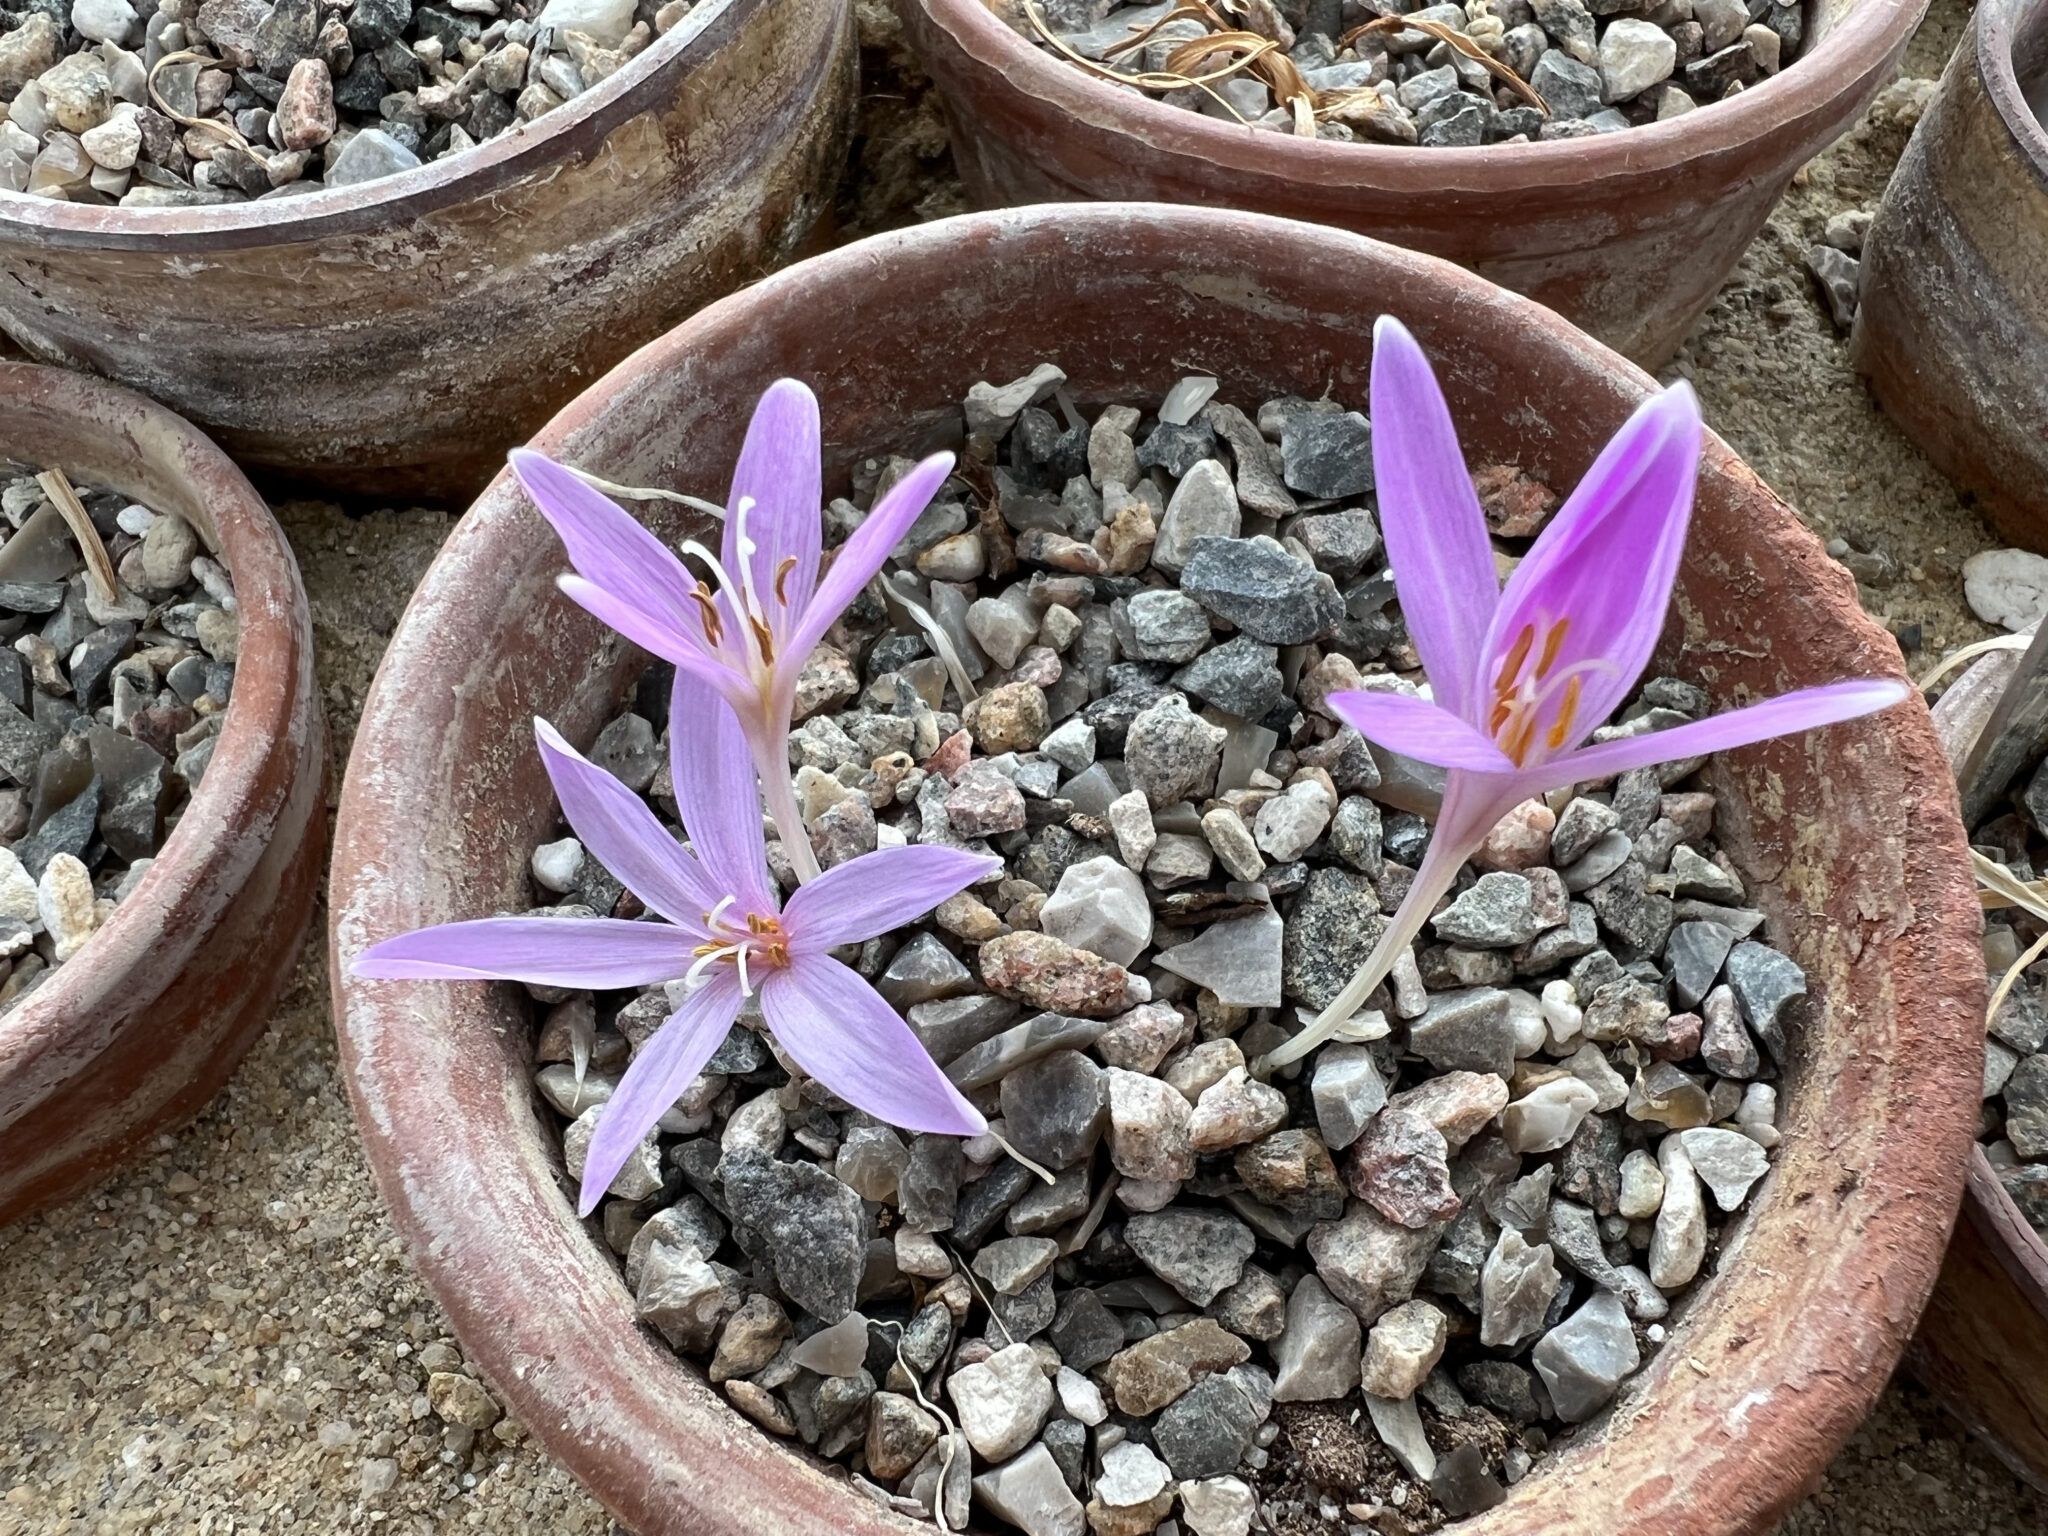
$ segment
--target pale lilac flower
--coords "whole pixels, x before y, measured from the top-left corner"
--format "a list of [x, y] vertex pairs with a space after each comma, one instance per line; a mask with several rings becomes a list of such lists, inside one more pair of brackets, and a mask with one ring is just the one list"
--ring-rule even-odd
[[891, 932], [1000, 867], [998, 860], [939, 845], [882, 849], [837, 865], [781, 903], [767, 873], [760, 813], [748, 747], [731, 710], [690, 672], [678, 670], [671, 715], [673, 788], [695, 852], [682, 847], [632, 790], [576, 753], [543, 719], [535, 722], [542, 757], [569, 824], [593, 855], [663, 921], [535, 916], [489, 918], [431, 927], [384, 941], [358, 955], [352, 973], [368, 978], [501, 979], [576, 989], [638, 988], [681, 979], [694, 989], [638, 1051], [608, 1104], [588, 1150], [579, 1211], [588, 1214], [638, 1143], [704, 1068], [751, 996], [788, 1059], [848, 1103], [905, 1130], [971, 1136], [987, 1130], [986, 1121], [944, 1076], [909, 1027], [868, 983], [827, 951]]
[[574, 572], [559, 579], [563, 593], [643, 648], [710, 683], [738, 715], [770, 810], [801, 881], [820, 874], [790, 783], [787, 740], [799, 672], [834, 621], [876, 575], [951, 472], [951, 454], [928, 457], [880, 498], [821, 579], [822, 519], [821, 434], [817, 401], [805, 384], [785, 378], [771, 386], [756, 408], [732, 481], [720, 554], [690, 540], [681, 550], [706, 565], [711, 580], [701, 580], [629, 513], [567, 470], [529, 449], [511, 453], [512, 470], [565, 544]]
[[1581, 742], [1627, 698], [1659, 639], [1688, 528], [1702, 432], [1695, 396], [1682, 382], [1644, 403], [1610, 443], [1501, 590], [1486, 527], [1445, 402], [1420, 347], [1399, 323], [1385, 316], [1376, 325], [1371, 385], [1374, 460], [1384, 538], [1408, 629], [1429, 677], [1434, 700], [1380, 692], [1337, 692], [1330, 706], [1372, 742], [1448, 770], [1442, 807], [1415, 883], [1362, 970], [1313, 1025], [1266, 1059], [1273, 1066], [1297, 1059], [1329, 1036], [1358, 1009], [1416, 935], [1460, 868], [1505, 813], [1535, 794], [1653, 764], [1720, 751], [1882, 710], [1909, 697], [1904, 681], [1855, 680], [1809, 689], [1675, 728], [1582, 747]]

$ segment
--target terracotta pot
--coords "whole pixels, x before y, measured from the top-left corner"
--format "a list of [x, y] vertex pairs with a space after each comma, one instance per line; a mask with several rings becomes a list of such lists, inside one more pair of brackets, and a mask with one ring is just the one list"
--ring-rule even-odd
[[2006, 1193], [1980, 1147], [1972, 1150], [1962, 1219], [1958, 1223], [1935, 1290], [1905, 1360], [1910, 1371], [1957, 1418], [1980, 1437], [2016, 1475], [2048, 1494], [2048, 1249]]
[[983, 0], [895, 0], [909, 34], [946, 99], [955, 157], [970, 194], [985, 207], [1071, 199], [1136, 199], [1231, 207], [1334, 225], [1457, 261], [1550, 307], [1647, 368], [1667, 361], [1764, 223], [1795, 170], [1845, 131], [1888, 79], [1924, 11], [1926, 0], [1818, 0], [1807, 11], [1818, 40], [1789, 70], [1734, 99], [1672, 121], [1594, 138], [1478, 148], [1408, 148], [1305, 141], [1192, 113], [1097, 80], [1011, 30]]
[[[638, 663], [632, 651], [555, 592], [562, 551], [511, 481], [500, 478], [466, 517], [417, 591], [366, 705], [340, 813], [331, 897], [336, 1026], [367, 1149], [395, 1218], [466, 1347], [536, 1434], [634, 1531], [653, 1533], [785, 1532], [824, 1536], [911, 1529], [754, 1429], [637, 1323], [615, 1263], [574, 1219], [532, 1090], [530, 1006], [515, 989], [353, 982], [346, 967], [366, 943], [420, 925], [527, 903], [527, 856], [557, 815], [530, 736], [535, 712], [589, 741]], [[1919, 1314], [1952, 1222], [1976, 1111], [1984, 1004], [1975, 907], [1952, 790], [1924, 712], [1903, 707], [1878, 720], [1770, 744], [1718, 762], [1726, 838], [1822, 999], [1786, 1087], [1786, 1143], [1727, 1275], [1703, 1290], [1605, 1428], [1587, 1431], [1469, 1530], [1486, 1536], [1592, 1530], [1662, 1536], [1762, 1530], [1815, 1478], [1876, 1396]], [[810, 379], [823, 399], [830, 488], [863, 456], [958, 440], [965, 389], [1057, 360], [1081, 403], [1154, 399], [1190, 365], [1218, 372], [1225, 396], [1249, 405], [1286, 391], [1365, 400], [1373, 301], [1385, 300], [1431, 352], [1475, 455], [1513, 458], [1557, 486], [1573, 483], [1653, 381], [1554, 316], [1445, 263], [1356, 237], [1257, 216], [1132, 204], [972, 215], [874, 239], [797, 266], [709, 310], [632, 358], [554, 419], [536, 445], [622, 481], [721, 494], [753, 397], [780, 374]], [[1660, 664], [1705, 686], [1721, 705], [1849, 674], [1898, 674], [1897, 647], [1858, 610], [1851, 581], [1755, 476], [1712, 441], [1677, 608], [1683, 637]]]
[[[1915, 1377], [2023, 1479], [2048, 1493], [2048, 1247], [2004, 1189], [1980, 1145], [1971, 1149], [1962, 1220], [1958, 1223], [1934, 1293], [1905, 1360]], [[1948, 687], [1932, 713], [1937, 736], [1953, 769], [1960, 770], [2021, 666], [2021, 653], [2009, 651], [1984, 655]]]
[[187, 520], [233, 577], [242, 614], [235, 694], [207, 772], [149, 874], [82, 951], [0, 1020], [0, 1224], [88, 1187], [162, 1131], [183, 1123], [206, 1105], [262, 1030], [297, 964], [318, 888], [325, 834], [326, 740], [312, 669], [311, 622], [294, 557], [270, 511], [227, 457], [192, 426], [133, 393], [75, 374], [24, 364], [0, 364], [0, 457], [60, 468], [75, 482], [109, 487]]
[[2048, 5], [2038, 0], [1981, 0], [1928, 108], [1916, 127], [1867, 236], [1851, 358], [1886, 411], [1949, 477], [1979, 496], [2003, 537], [2036, 550], [2048, 550], [2048, 274], [2048, 136], [2028, 100], [2048, 75]]
[[0, 193], [0, 327], [35, 357], [89, 370], [146, 392], [213, 433], [238, 461], [345, 491], [466, 503], [523, 439], [598, 374], [684, 316], [779, 264], [829, 204], [844, 159], [856, 78], [850, 0], [708, 0], [617, 74], [523, 130], [399, 176], [284, 200], [181, 210], [120, 210]]

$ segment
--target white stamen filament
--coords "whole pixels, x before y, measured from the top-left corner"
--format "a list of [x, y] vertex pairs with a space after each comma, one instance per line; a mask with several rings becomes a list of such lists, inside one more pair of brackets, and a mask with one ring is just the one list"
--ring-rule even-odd
[[748, 953], [751, 946], [743, 945], [735, 946], [738, 975], [743, 997], [751, 997], [753, 993], [747, 968]]
[[728, 894], [719, 900], [704, 917], [704, 922], [707, 932], [717, 925], [719, 919], [725, 910], [737, 901], [736, 894]]
[[734, 507], [732, 516], [736, 548], [741, 564], [740, 577], [750, 614], [768, 628], [766, 607], [761, 601], [756, 587], [753, 559], [758, 547], [747, 535], [746, 527], [747, 515], [755, 503], [753, 497], [742, 497]]

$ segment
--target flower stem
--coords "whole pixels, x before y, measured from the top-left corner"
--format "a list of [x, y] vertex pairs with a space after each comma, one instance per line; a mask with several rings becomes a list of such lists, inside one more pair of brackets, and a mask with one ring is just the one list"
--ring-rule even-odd
[[766, 806], [779, 832], [783, 846], [800, 884], [815, 880], [822, 873], [795, 797], [792, 777], [788, 771], [785, 748], [779, 771], [771, 771], [766, 764], [761, 765], [760, 774]]

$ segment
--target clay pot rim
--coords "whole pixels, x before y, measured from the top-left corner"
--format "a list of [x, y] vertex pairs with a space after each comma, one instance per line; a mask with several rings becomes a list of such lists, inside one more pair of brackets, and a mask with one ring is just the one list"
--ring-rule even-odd
[[[222, 450], [182, 417], [131, 391], [87, 375], [34, 363], [0, 362], [0, 403], [33, 391], [48, 409], [100, 419], [111, 431], [122, 421], [141, 424], [155, 443], [152, 457], [192, 485], [213, 528], [194, 526], [213, 555], [229, 542], [240, 619], [237, 686], [205, 774], [142, 881], [79, 953], [0, 1020], [0, 1065], [25, 1071], [90, 1022], [106, 976], [133, 971], [167, 944], [192, 943], [195, 934], [165, 934], [161, 920], [167, 912], [197, 911], [206, 886], [235, 886], [247, 875], [247, 849], [239, 837], [222, 837], [202, 854], [194, 848], [202, 834], [241, 826], [249, 806], [260, 802], [266, 764], [292, 741], [294, 717], [305, 706], [298, 683], [297, 628], [310, 634], [310, 621], [288, 541], [266, 503]], [[218, 520], [223, 512], [258, 536], [223, 540]]]
[[1816, 48], [1761, 85], [1673, 120], [1585, 138], [1510, 145], [1435, 147], [1332, 143], [1231, 124], [1120, 90], [1025, 40], [997, 17], [984, 0], [898, 0], [922, 7], [968, 56], [1018, 90], [1037, 97], [1096, 128], [1135, 137], [1164, 153], [1190, 155], [1254, 177], [1315, 183], [1327, 188], [1388, 186], [1422, 195], [1528, 192], [1532, 187], [1657, 174], [1784, 133], [1794, 122], [1828, 115], [1859, 93], [1867, 76], [1882, 63], [1901, 30], [1902, 12], [1916, 25], [1928, 0], [1859, 0], [1840, 23], [1822, 32]]
[[2030, 13], [2021, 0], [1984, 0], [1977, 7], [1972, 23], [1976, 42], [1976, 62], [1987, 96], [2044, 190], [2048, 190], [2048, 133], [2029, 105], [2015, 71], [2014, 52], [2018, 27]]
[[430, 214], [451, 204], [481, 200], [508, 184], [572, 154], [587, 158], [597, 152], [614, 131], [672, 94], [669, 79], [694, 67], [745, 25], [767, 0], [706, 0], [611, 77], [532, 123], [463, 153], [372, 181], [278, 200], [173, 209], [137, 210], [87, 205], [0, 190], [0, 225], [27, 226], [53, 247], [135, 250], [170, 254], [298, 243], [371, 232]]
[[[417, 777], [386, 756], [403, 748], [389, 691], [403, 671], [430, 665], [435, 624], [463, 611], [447, 573], [475, 560], [480, 529], [538, 517], [508, 504], [517, 493], [501, 471], [425, 576], [366, 705], [341, 803], [330, 895], [330, 974], [342, 1062], [377, 1182], [422, 1274], [454, 1319], [467, 1359], [503, 1388], [517, 1414], [625, 1521], [666, 1529], [745, 1530], [748, 1511], [693, 1500], [776, 1467], [762, 1494], [784, 1501], [788, 1529], [914, 1530], [866, 1503], [722, 1403], [712, 1424], [669, 1421], [698, 1454], [718, 1454], [724, 1470], [698, 1478], [624, 1435], [636, 1414], [677, 1408], [670, 1382], [695, 1374], [626, 1315], [597, 1319], [620, 1364], [599, 1388], [562, 1365], [587, 1353], [593, 1322], [588, 1313], [508, 1304], [513, 1275], [611, 1264], [549, 1174], [518, 1146], [492, 1150], [517, 1167], [550, 1231], [548, 1244], [506, 1253], [465, 1172], [441, 1155], [429, 1157], [403, 1127], [430, 1089], [408, 1059], [428, 1050], [418, 1031], [388, 1029], [378, 984], [348, 979], [345, 964], [358, 948], [406, 923], [464, 916], [392, 886], [390, 869], [363, 862], [394, 827], [394, 796], [411, 786], [379, 776], [386, 767]], [[1035, 224], [1146, 226], [1162, 251], [1200, 233], [1314, 235], [1321, 260], [1332, 244], [1372, 257], [1376, 271], [1429, 273], [1434, 284], [1506, 309], [1548, 348], [1614, 381], [1614, 394], [1640, 401], [1656, 380], [1530, 301], [1504, 294], [1451, 264], [1351, 234], [1233, 210], [1106, 202], [999, 210], [896, 231], [814, 259], [709, 308], [620, 364], [550, 420], [531, 446], [573, 463], [620, 398], [657, 372], [686, 372], [749, 306], [773, 312], [791, 287], [857, 270], [867, 283], [892, 261], [918, 262], [1029, 238]], [[1781, 1511], [1796, 1493], [1787, 1458], [1802, 1478], [1817, 1471], [1873, 1399], [1908, 1331], [1898, 1320], [1926, 1297], [1958, 1202], [1975, 1103], [1973, 1070], [1936, 1063], [1943, 1087], [1899, 1102], [1945, 1155], [1893, 1156], [1882, 1169], [1893, 1199], [1871, 1210], [1888, 1235], [1861, 1306], [1815, 1314], [1807, 1358], [1830, 1391], [1807, 1395], [1811, 1374], [1769, 1414], [1791, 1451], [1748, 1461], [1778, 1474], [1767, 1507]], [[1913, 965], [1942, 978], [1936, 959], [1977, 915], [1966, 877], [1954, 868], [1933, 878], [1912, 909]], [[1709, 433], [1702, 469], [1741, 494], [1767, 497], [1792, 535], [1813, 543], [1744, 462]], [[1961, 828], [1945, 829], [1937, 807], [1915, 818], [1905, 842], [1916, 861], [1960, 850]], [[1925, 1039], [1979, 1028], [1954, 1002], [1929, 1008], [1917, 1027]], [[1711, 1456], [1721, 1466], [1756, 1429], [1745, 1415], [1772, 1402], [1765, 1391], [1726, 1427]], [[524, 1125], [531, 1089], [497, 1100], [499, 1064], [488, 1066], [487, 1112]], [[1547, 1471], [1598, 1492], [1599, 1475], [1567, 1456]], [[1936, 753], [1923, 715], [1899, 730], [1924, 759]], [[1685, 1530], [1736, 1530], [1733, 1521], [1703, 1509]], [[1819, 597], [1855, 613], [1841, 580]], [[834, 1498], [836, 1526], [819, 1524], [819, 1500]], [[1857, 613], [1853, 638], [1872, 644], [1869, 620]], [[649, 1380], [653, 1358], [665, 1361], [662, 1379]]]
[[2048, 1318], [2048, 1241], [2031, 1225], [1999, 1179], [1997, 1169], [1990, 1163], [1982, 1142], [1973, 1145], [1966, 1180], [1966, 1200], [1980, 1208], [1990, 1231], [1996, 1235], [1995, 1247], [2001, 1259], [2013, 1260], [2006, 1267], [2044, 1318]]

